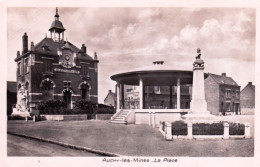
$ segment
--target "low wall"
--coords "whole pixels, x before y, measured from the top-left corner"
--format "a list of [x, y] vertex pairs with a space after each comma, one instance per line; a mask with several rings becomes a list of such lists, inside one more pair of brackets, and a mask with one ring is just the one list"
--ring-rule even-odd
[[96, 114], [96, 120], [110, 120], [113, 115], [114, 114]]
[[255, 108], [241, 108], [241, 115], [254, 115], [255, 113]]
[[163, 109], [144, 109], [142, 110], [135, 110], [135, 123], [138, 124], [148, 124], [153, 126], [154, 127], [159, 127], [160, 122], [162, 121], [167, 122], [172, 122], [181, 119], [181, 116], [186, 113], [187, 113], [186, 110], [179, 110], [175, 109], [171, 110], [172, 109], [167, 110]]
[[87, 114], [84, 114], [80, 115], [40, 115], [41, 120], [56, 121], [74, 121], [87, 120], [88, 116]]

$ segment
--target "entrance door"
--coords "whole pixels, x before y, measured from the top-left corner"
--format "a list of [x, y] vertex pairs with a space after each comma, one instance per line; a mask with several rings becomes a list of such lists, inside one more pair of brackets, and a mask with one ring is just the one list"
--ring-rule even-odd
[[239, 103], [235, 103], [234, 110], [236, 111], [233, 111], [237, 114], [235, 115], [238, 115], [239, 107]]
[[69, 109], [71, 109], [71, 92], [69, 91], [65, 91], [64, 94], [64, 100], [66, 104], [66, 107]]

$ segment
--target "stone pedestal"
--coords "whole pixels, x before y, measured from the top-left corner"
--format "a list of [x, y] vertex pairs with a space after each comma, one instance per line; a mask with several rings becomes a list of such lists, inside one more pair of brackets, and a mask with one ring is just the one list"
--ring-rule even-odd
[[190, 105], [191, 107], [191, 113], [198, 114], [198, 113], [205, 114], [209, 114], [209, 111], [207, 111], [207, 104], [205, 98], [204, 78], [204, 63], [202, 59], [198, 59], [194, 62], [193, 73], [193, 79], [192, 96], [192, 100]]
[[204, 78], [204, 62], [203, 60], [199, 58], [198, 60], [197, 58], [193, 64], [193, 78], [192, 95], [192, 99], [190, 105], [191, 106], [190, 111], [189, 113], [184, 115], [182, 118], [186, 120], [196, 121], [200, 122], [201, 121], [207, 121], [215, 119], [215, 116], [210, 114], [210, 113], [207, 109], [207, 103], [205, 99], [205, 95]]

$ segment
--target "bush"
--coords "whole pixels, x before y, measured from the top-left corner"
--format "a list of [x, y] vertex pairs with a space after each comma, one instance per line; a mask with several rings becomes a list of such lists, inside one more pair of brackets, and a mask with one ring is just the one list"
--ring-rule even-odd
[[229, 135], [244, 135], [245, 131], [245, 125], [244, 124], [236, 123], [229, 123]]
[[62, 101], [58, 100], [50, 100], [48, 101], [39, 103], [37, 106], [37, 108], [40, 112], [40, 114], [47, 114], [51, 115], [60, 114], [66, 107], [66, 103]]
[[98, 112], [97, 110], [96, 114], [113, 114], [117, 111], [116, 110], [113, 106], [109, 106], [102, 104], [98, 104]]
[[187, 124], [182, 121], [176, 121], [172, 123], [172, 135], [186, 135], [188, 134], [187, 125]]
[[74, 105], [73, 109], [68, 109], [66, 108], [66, 104], [64, 101], [56, 100], [52, 100], [48, 101], [39, 103], [37, 108], [40, 112], [40, 114], [51, 115], [63, 115], [82, 114], [93, 114], [93, 116], [96, 114], [114, 114], [116, 110], [113, 107], [102, 104], [98, 104], [94, 102], [83, 100], [79, 100], [74, 102], [73, 105]]
[[74, 103], [74, 109], [72, 110], [76, 110], [77, 113], [92, 114], [97, 110], [97, 103], [96, 103], [89, 101], [83, 100], [79, 100], [75, 102]]
[[193, 124], [193, 126], [192, 131], [193, 135], [223, 135], [224, 133], [224, 127], [223, 123], [214, 123], [210, 124], [206, 123], [196, 123], [198, 124]]

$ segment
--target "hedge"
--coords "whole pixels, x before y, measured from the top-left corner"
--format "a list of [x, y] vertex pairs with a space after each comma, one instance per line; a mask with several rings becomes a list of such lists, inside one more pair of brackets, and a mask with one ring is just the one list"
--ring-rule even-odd
[[172, 128], [172, 135], [186, 135], [188, 134], [187, 125], [187, 124], [182, 121], [176, 121], [171, 124]]
[[195, 123], [197, 124], [193, 124], [193, 126], [192, 131], [193, 135], [223, 135], [224, 133], [224, 127], [223, 123], [214, 123], [210, 124], [206, 123]]
[[229, 135], [244, 135], [245, 131], [245, 125], [244, 124], [236, 123], [229, 123]]
[[64, 101], [56, 100], [52, 100], [48, 101], [39, 103], [37, 108], [40, 112], [40, 114], [51, 115], [63, 115], [82, 114], [91, 114], [95, 115], [96, 114], [113, 114], [115, 113], [115, 109], [113, 107], [104, 105], [102, 104], [98, 104], [94, 102], [83, 100], [79, 100], [74, 102], [73, 105], [73, 109], [68, 109], [66, 108], [66, 104]]

